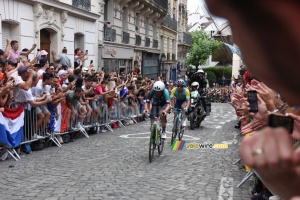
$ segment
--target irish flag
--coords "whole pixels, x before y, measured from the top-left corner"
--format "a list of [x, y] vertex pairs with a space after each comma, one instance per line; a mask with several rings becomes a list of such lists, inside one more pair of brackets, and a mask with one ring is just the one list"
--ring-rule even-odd
[[0, 144], [3, 144], [14, 148], [20, 145], [22, 138], [23, 129], [24, 123], [24, 108], [22, 104], [20, 106], [14, 109], [4, 108], [4, 112], [0, 112]]

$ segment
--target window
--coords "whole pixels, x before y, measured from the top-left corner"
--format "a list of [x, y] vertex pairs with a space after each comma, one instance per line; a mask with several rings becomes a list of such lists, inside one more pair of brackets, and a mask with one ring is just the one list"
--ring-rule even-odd
[[114, 7], [113, 9], [114, 5], [113, 6], [114, 2], [110, 0], [105, 0], [104, 11], [104, 20], [106, 20], [111, 23], [109, 24], [112, 25], [113, 23], [113, 19]]
[[11, 33], [10, 24], [8, 23], [3, 22], [2, 25], [2, 49], [5, 50], [6, 46], [6, 38], [11, 38]]
[[74, 49], [79, 48], [83, 51], [82, 52], [86, 51], [84, 49], [84, 35], [80, 34], [75, 34], [74, 37]]

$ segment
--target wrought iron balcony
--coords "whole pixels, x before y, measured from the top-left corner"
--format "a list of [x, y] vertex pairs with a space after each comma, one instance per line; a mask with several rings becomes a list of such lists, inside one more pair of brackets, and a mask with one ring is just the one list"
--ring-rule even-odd
[[167, 60], [170, 60], [170, 53], [167, 53]]
[[185, 32], [180, 32], [179, 35], [179, 43], [189, 45], [193, 44], [192, 43], [192, 36]]
[[146, 47], [150, 47], [150, 38], [147, 38], [146, 36], [145, 41], [145, 45]]
[[175, 53], [172, 53], [172, 60], [175, 61], [176, 59], [176, 57]]
[[153, 0], [154, 2], [155, 3], [161, 7], [162, 8], [166, 10], [168, 10], [168, 1], [166, 0]]
[[106, 27], [104, 27], [104, 41], [108, 41], [115, 42], [116, 38], [116, 30], [112, 28]]
[[88, 11], [92, 10], [91, 9], [91, 0], [72, 0], [72, 4], [73, 6], [78, 8], [81, 9]]
[[158, 40], [153, 39], [153, 48], [158, 48]]
[[123, 31], [122, 34], [122, 43], [129, 44], [130, 38], [130, 34], [126, 32]]
[[140, 35], [136, 35], [135, 41], [135, 45], [140, 46], [141, 44], [141, 36]]
[[167, 27], [175, 31], [177, 31], [177, 21], [174, 19], [167, 15], [162, 23], [162, 25]]

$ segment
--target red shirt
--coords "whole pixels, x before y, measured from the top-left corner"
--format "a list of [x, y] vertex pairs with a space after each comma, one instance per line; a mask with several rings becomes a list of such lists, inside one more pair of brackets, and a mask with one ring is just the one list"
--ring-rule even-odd
[[105, 87], [104, 89], [101, 85], [97, 87], [94, 89], [94, 94], [97, 95], [102, 94], [100, 93], [106, 92]]

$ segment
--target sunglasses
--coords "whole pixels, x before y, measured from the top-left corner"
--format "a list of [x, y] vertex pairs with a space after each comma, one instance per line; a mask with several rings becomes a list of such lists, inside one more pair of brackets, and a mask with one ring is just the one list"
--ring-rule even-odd
[[54, 68], [49, 68], [50, 70], [54, 70]]

